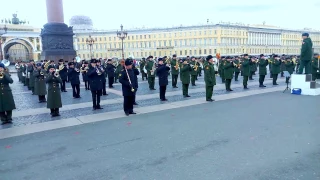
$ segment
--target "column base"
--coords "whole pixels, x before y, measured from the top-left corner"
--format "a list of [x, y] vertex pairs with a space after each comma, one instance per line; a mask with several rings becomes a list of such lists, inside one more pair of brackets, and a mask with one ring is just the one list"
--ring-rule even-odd
[[52, 60], [58, 62], [59, 59], [63, 59], [66, 61], [72, 61], [72, 59], [76, 57], [76, 51], [74, 50], [73, 43], [73, 35], [74, 37], [73, 29], [72, 27], [68, 27], [66, 24], [62, 23], [48, 23], [44, 25], [43, 29], [41, 29], [41, 33], [40, 35], [42, 39], [42, 46], [41, 59]]

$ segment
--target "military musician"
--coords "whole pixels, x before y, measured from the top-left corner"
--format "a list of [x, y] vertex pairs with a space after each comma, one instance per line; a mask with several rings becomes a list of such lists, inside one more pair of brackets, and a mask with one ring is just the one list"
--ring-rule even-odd
[[235, 56], [235, 57], [234, 61], [233, 61], [235, 65], [234, 69], [235, 75], [235, 81], [238, 81], [239, 73], [240, 75], [240, 61], [238, 56]]
[[13, 96], [12, 91], [9, 85], [13, 83], [11, 76], [6, 69], [5, 65], [2, 63], [0, 63], [0, 116], [2, 124], [8, 124], [12, 123], [12, 110], [16, 109], [14, 100]]
[[50, 113], [52, 117], [60, 116], [59, 110], [62, 106], [61, 94], [60, 91], [59, 84], [62, 84], [62, 81], [60, 77], [59, 72], [57, 72], [55, 66], [49, 65], [48, 68], [48, 74], [46, 80], [47, 85], [48, 83], [48, 89], [47, 104], [47, 108], [50, 109]]
[[191, 58], [190, 66], [192, 69], [190, 73], [191, 77], [191, 84], [192, 86], [196, 86], [195, 82], [197, 78], [198, 74], [198, 66], [199, 68], [198, 62], [197, 62], [195, 57], [193, 55]]
[[279, 56], [278, 55], [274, 55], [274, 61], [272, 63], [272, 70], [271, 70], [273, 81], [273, 85], [278, 85], [277, 83], [278, 75], [280, 72], [281, 61]]
[[68, 73], [69, 78], [70, 76], [70, 80], [73, 92], [73, 98], [81, 98], [80, 95], [80, 79], [79, 77], [80, 73], [80, 69], [79, 69], [75, 67], [73, 62], [71, 62], [67, 65], [69, 66]]
[[97, 66], [97, 61], [96, 59], [92, 59], [90, 63], [91, 63], [91, 65], [88, 71], [89, 82], [92, 96], [93, 106], [93, 110], [102, 109], [103, 109], [100, 105], [100, 99], [102, 92], [102, 81], [100, 76], [102, 75], [101, 68], [100, 70]]
[[55, 67], [59, 70], [57, 70], [59, 73], [60, 77], [62, 81], [61, 86], [61, 92], [67, 92], [66, 89], [66, 82], [68, 78], [68, 71], [67, 67], [64, 63], [63, 59], [61, 59], [60, 58], [58, 67]]
[[235, 65], [232, 60], [232, 57], [228, 56], [227, 56], [223, 66], [224, 70], [223, 72], [224, 72], [225, 83], [226, 91], [234, 91], [231, 88], [231, 82], [233, 78], [234, 71]]
[[138, 89], [138, 75], [140, 74], [138, 69], [137, 69], [133, 60], [132, 59], [133, 62], [132, 69], [134, 73], [134, 79], [135, 81], [133, 82], [136, 82], [136, 87], [133, 99], [133, 103], [134, 101], [133, 105], [138, 105], [138, 103], [136, 101], [136, 93]]
[[136, 80], [134, 72], [132, 69], [133, 61], [130, 60], [132, 59], [128, 59], [125, 61], [125, 65], [124, 69], [122, 69], [120, 74], [119, 75], [119, 81], [122, 85], [122, 91], [124, 99], [123, 106], [125, 114], [128, 116], [131, 114], [137, 114], [133, 111], [134, 99], [138, 83], [134, 80]]
[[215, 74], [217, 74], [217, 73], [214, 68], [213, 56], [211, 55], [210, 55], [206, 57], [207, 62], [204, 63], [204, 77], [206, 93], [206, 101], [210, 102], [215, 101], [212, 98], [213, 92], [213, 88], [216, 84], [216, 79]]
[[158, 60], [158, 66], [156, 72], [159, 79], [160, 95], [160, 100], [163, 101], [167, 101], [166, 96], [165, 98], [166, 88], [168, 84], [168, 77], [170, 69], [170, 64], [164, 64], [163, 60], [164, 59], [160, 58]]
[[97, 69], [99, 69], [101, 73], [101, 75], [99, 76], [101, 80], [102, 84], [102, 91], [101, 95], [108, 95], [106, 92], [106, 74], [104, 66], [103, 67], [101, 60], [103, 59], [99, 58], [101, 59], [97, 60]]
[[172, 83], [172, 87], [174, 88], [178, 88], [177, 85], [179, 73], [180, 65], [179, 59], [178, 61], [177, 56], [175, 53], [172, 57], [172, 59], [170, 63], [171, 63], [171, 67]]
[[265, 76], [267, 75], [267, 71], [268, 61], [265, 57], [264, 54], [261, 54], [260, 57], [258, 64], [259, 70], [259, 87], [267, 87], [264, 84]]
[[155, 80], [156, 62], [157, 61], [153, 60], [153, 56], [149, 56], [148, 59], [145, 69], [147, 70], [147, 74], [149, 87], [150, 90], [157, 90], [154, 88], [155, 84]]
[[46, 102], [46, 98], [45, 96], [47, 93], [45, 78], [46, 78], [46, 74], [45, 70], [42, 69], [42, 64], [40, 63], [38, 63], [36, 64], [37, 68], [33, 74], [33, 75], [35, 79], [34, 89], [35, 95], [38, 95], [39, 103], [42, 103]]
[[87, 73], [89, 68], [87, 60], [86, 62], [85, 60], [82, 64], [82, 66], [80, 70], [81, 74], [82, 72], [82, 77], [83, 81], [85, 84], [85, 90], [90, 90], [89, 79]]
[[[293, 74], [295, 66], [295, 65], [291, 58], [290, 57], [286, 57], [286, 61], [283, 63], [285, 66], [286, 72], [287, 70], [290, 75]], [[286, 77], [286, 83], [290, 83], [289, 82], [290, 77]]]
[[243, 85], [244, 89], [249, 89], [248, 86], [248, 80], [251, 73], [250, 69], [251, 63], [252, 65], [251, 59], [250, 59], [248, 54], [244, 54], [244, 58], [243, 58], [241, 66], [242, 66], [242, 73], [241, 71], [243, 78]]
[[143, 82], [146, 78], [147, 80], [147, 75], [144, 71], [144, 70], [146, 63], [146, 62], [145, 58], [142, 58], [142, 59], [139, 64], [139, 68], [142, 76], [142, 80]]
[[110, 88], [114, 88], [113, 84], [114, 82], [115, 76], [116, 66], [113, 65], [112, 60], [113, 59], [108, 59], [106, 67], [106, 71], [108, 79], [108, 87]]
[[320, 57], [319, 59], [319, 55], [318, 53], [314, 53], [314, 56], [311, 62], [311, 69], [312, 79], [314, 82], [317, 78], [317, 74], [319, 74], [319, 63], [320, 63], [319, 61]]
[[193, 69], [191, 67], [188, 63], [188, 59], [184, 59], [182, 64], [181, 65], [180, 72], [181, 70], [181, 78], [180, 78], [182, 82], [182, 87], [183, 85], [182, 89], [183, 95], [185, 97], [190, 97], [188, 92], [190, 81], [190, 74]]

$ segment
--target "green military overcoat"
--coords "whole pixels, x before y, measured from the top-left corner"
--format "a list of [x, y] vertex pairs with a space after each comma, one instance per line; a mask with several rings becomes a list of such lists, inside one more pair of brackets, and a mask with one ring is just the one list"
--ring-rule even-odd
[[259, 75], [267, 75], [267, 72], [268, 60], [264, 59], [259, 59], [258, 66], [259, 64]]
[[317, 74], [317, 72], [319, 69], [318, 59], [316, 58], [314, 58], [311, 62], [311, 73], [313, 74]]
[[12, 77], [11, 79], [10, 74], [6, 73], [5, 73], [3, 77], [3, 78], [0, 79], [0, 112], [9, 111], [13, 111], [11, 110], [16, 109], [14, 100], [11, 88], [10, 88], [9, 84], [12, 84], [13, 82]]
[[46, 83], [48, 84], [48, 89], [47, 104], [47, 108], [52, 109], [57, 108], [61, 108], [62, 106], [61, 96], [60, 91], [59, 84], [63, 82], [62, 81], [60, 77], [56, 77], [49, 73], [46, 79]]
[[[191, 60], [190, 65], [193, 65], [192, 69], [190, 73], [190, 74], [194, 76], [194, 75], [198, 75], [198, 72], [199, 66], [196, 61], [192, 61]], [[197, 65], [198, 65], [198, 67], [196, 71], [194, 66]]]
[[224, 78], [227, 79], [231, 79], [233, 78], [234, 70], [234, 66], [232, 62], [233, 61], [225, 61], [225, 62], [223, 66]]
[[192, 71], [192, 67], [191, 69], [190, 65], [182, 64], [181, 67], [181, 76], [180, 78], [182, 82], [182, 84], [190, 84], [190, 72]]
[[252, 64], [250, 60], [248, 59], [243, 59], [242, 64], [242, 76], [249, 76], [250, 74], [250, 65]]
[[293, 74], [295, 66], [293, 62], [291, 61], [285, 61], [284, 64], [287, 72], [288, 70], [289, 74]]
[[170, 65], [171, 63], [171, 71], [172, 75], [179, 75], [179, 68], [177, 70], [175, 67], [178, 63], [178, 67], [180, 66], [179, 62], [176, 62], [179, 60], [175, 59], [172, 59]]
[[240, 65], [240, 60], [234, 60], [234, 64], [238, 65], [234, 67], [234, 72], [240, 72], [240, 67], [239, 69]]
[[215, 86], [216, 84], [216, 79], [215, 74], [214, 65], [209, 63], [206, 63], [204, 67], [204, 76], [205, 74], [204, 78], [205, 84], [207, 86]]
[[[46, 77], [46, 71], [44, 70], [37, 70], [35, 71], [34, 71], [33, 75], [35, 78], [34, 94], [40, 96], [46, 95], [47, 94], [46, 83], [45, 81]], [[44, 75], [40, 75], [40, 72], [44, 73], [42, 74]]]
[[[150, 77], [155, 77], [156, 73], [155, 71], [153, 74], [154, 75], [151, 75], [151, 71], [154, 65], [154, 61], [148, 61], [146, 64], [145, 70], [146, 68], [147, 72], [147, 76]], [[155, 67], [154, 72], [156, 69]]]
[[281, 61], [279, 60], [274, 60], [272, 64], [272, 68], [271, 73], [274, 74], [279, 74], [280, 73], [280, 69]]

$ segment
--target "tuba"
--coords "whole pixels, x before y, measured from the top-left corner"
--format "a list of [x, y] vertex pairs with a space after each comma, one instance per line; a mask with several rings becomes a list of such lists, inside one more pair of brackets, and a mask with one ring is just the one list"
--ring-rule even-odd
[[0, 62], [3, 63], [5, 67], [8, 67], [10, 65], [10, 61], [6, 59], [4, 59]]
[[4, 72], [2, 70], [0, 73], [0, 79], [3, 79], [4, 77]]
[[101, 68], [96, 66], [96, 72], [99, 76], [103, 74], [102, 73]]
[[61, 64], [60, 66], [59, 64], [59, 71], [63, 70], [65, 66], [63, 65], [65, 64]]
[[44, 70], [47, 71], [48, 71], [48, 68], [50, 64], [50, 60], [48, 61], [44, 64]]
[[55, 71], [54, 73], [54, 77], [58, 78], [60, 76], [58, 71]]

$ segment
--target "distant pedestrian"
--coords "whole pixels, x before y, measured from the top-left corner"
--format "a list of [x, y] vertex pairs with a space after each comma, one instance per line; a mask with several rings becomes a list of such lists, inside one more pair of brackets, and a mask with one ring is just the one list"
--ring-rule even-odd
[[312, 50], [313, 44], [311, 39], [310, 38], [308, 33], [303, 33], [302, 36], [303, 41], [302, 44], [300, 58], [299, 74], [302, 74], [303, 72], [303, 70], [305, 70], [305, 74], [310, 74], [311, 72], [311, 61], [313, 56], [312, 53], [313, 53]]

